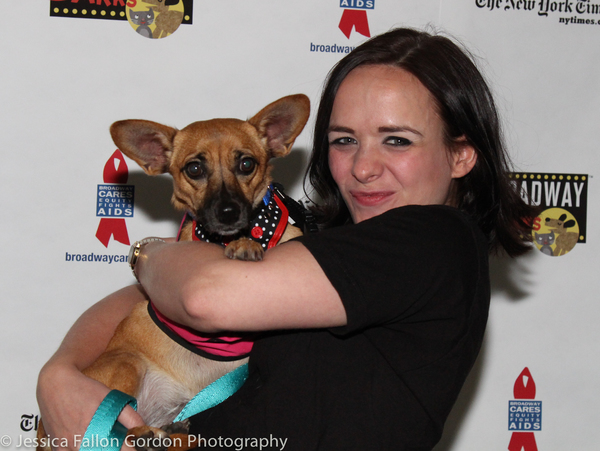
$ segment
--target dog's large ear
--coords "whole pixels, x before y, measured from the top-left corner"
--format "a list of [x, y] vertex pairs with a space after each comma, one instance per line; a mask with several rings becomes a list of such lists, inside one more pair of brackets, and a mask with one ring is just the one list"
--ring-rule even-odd
[[174, 128], [150, 121], [142, 120], [124, 120], [113, 123], [110, 128], [111, 135], [114, 142], [121, 151], [130, 158], [138, 163], [145, 172], [150, 175], [155, 175], [164, 173], [168, 171], [173, 149], [173, 140], [178, 130]]
[[272, 157], [279, 157], [287, 155], [290, 151], [296, 138], [302, 131], [308, 119], [310, 112], [310, 102], [307, 96], [299, 94], [282, 98], [268, 105], [248, 121], [252, 125], [257, 129], [261, 138], [265, 140]]

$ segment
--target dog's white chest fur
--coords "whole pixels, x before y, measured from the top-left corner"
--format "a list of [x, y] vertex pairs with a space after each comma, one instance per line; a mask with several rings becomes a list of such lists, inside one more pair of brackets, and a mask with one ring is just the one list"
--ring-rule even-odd
[[177, 380], [157, 367], [150, 367], [144, 377], [137, 397], [138, 403], [138, 411], [147, 425], [157, 427], [171, 423], [190, 400], [202, 389], [222, 376], [248, 361], [248, 358], [230, 362], [214, 361], [195, 354], [180, 346], [179, 355], [175, 358], [181, 362], [180, 367], [182, 371], [178, 376]]

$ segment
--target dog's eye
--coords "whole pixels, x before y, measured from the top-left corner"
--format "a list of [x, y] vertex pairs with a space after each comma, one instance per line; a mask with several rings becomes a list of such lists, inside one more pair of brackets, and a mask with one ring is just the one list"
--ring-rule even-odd
[[195, 179], [201, 178], [204, 174], [204, 170], [202, 164], [198, 162], [189, 162], [184, 168], [185, 173], [190, 177], [190, 178]]
[[245, 157], [240, 160], [239, 165], [239, 169], [242, 173], [247, 174], [251, 173], [254, 169], [256, 165], [256, 164], [255, 160], [249, 157]]

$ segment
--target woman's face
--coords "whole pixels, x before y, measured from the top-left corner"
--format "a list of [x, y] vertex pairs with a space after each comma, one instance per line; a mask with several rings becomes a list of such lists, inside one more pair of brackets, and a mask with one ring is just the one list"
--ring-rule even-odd
[[381, 65], [359, 66], [350, 72], [340, 86], [333, 105], [328, 132], [330, 170], [355, 223], [374, 217], [396, 207], [408, 205], [451, 204], [452, 180], [468, 173], [476, 161], [476, 154], [464, 140], [457, 142], [455, 151], [449, 152], [444, 142], [444, 125], [438, 114], [434, 101], [429, 92], [413, 75], [397, 67]]

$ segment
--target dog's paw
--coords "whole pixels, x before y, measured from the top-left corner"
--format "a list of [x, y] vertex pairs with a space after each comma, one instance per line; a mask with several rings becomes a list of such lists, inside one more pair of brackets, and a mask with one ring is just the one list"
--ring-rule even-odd
[[198, 446], [198, 438], [187, 434], [189, 427], [189, 421], [180, 421], [180, 422], [167, 425], [162, 428], [155, 428], [148, 426], [140, 426], [129, 430], [127, 434], [127, 444], [133, 447], [138, 451], [186, 451]]
[[129, 430], [127, 437], [127, 444], [134, 447], [138, 451], [167, 451], [173, 444], [173, 439], [168, 432], [162, 429], [148, 426], [140, 426]]
[[260, 244], [248, 238], [240, 238], [240, 239], [233, 241], [226, 246], [225, 250], [225, 254], [228, 258], [249, 261], [259, 261], [263, 259], [264, 250]]
[[190, 422], [185, 420], [158, 428], [147, 426], [141, 426], [130, 429], [127, 433], [127, 445], [134, 447], [138, 451], [186, 451], [197, 446], [197, 441], [196, 437], [189, 435]]
[[190, 423], [189, 419], [187, 419], [182, 421], [171, 423], [161, 427], [162, 430], [166, 432], [170, 435], [175, 434], [185, 434], [189, 433]]

